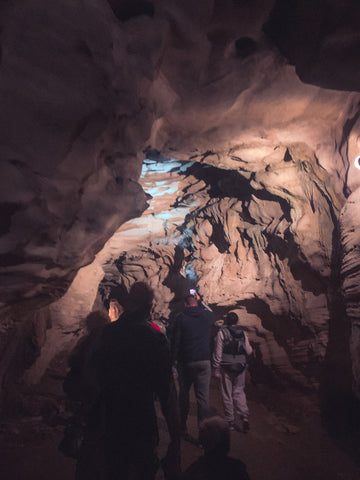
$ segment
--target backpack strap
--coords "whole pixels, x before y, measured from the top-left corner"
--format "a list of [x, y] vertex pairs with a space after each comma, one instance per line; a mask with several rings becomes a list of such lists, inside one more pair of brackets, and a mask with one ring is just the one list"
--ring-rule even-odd
[[223, 326], [221, 330], [223, 334], [224, 338], [224, 342], [227, 343], [232, 341], [232, 335], [228, 327], [224, 326]]
[[240, 373], [245, 369], [247, 363], [246, 358], [246, 353], [244, 348], [245, 338], [244, 333], [242, 330], [238, 332], [231, 331], [228, 327], [223, 327], [222, 330], [224, 338], [224, 345], [221, 363], [221, 366], [227, 370], [235, 372]]

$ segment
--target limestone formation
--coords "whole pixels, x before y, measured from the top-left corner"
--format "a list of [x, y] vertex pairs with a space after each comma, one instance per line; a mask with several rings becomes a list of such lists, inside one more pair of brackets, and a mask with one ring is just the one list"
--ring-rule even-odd
[[324, 367], [333, 363], [334, 327], [348, 333], [347, 321], [352, 323], [351, 338], [344, 334], [340, 351], [351, 350], [352, 377], [344, 357], [337, 365], [346, 369], [355, 391], [360, 398], [360, 362], [358, 322], [358, 245], [356, 205], [360, 173], [353, 162], [360, 153], [358, 2], [316, 1], [308, 5], [301, 1], [177, 0], [132, 1], [126, 0], [73, 0], [21, 2], [17, 0], [1, 4], [0, 108], [1, 134], [1, 306], [0, 379], [7, 390], [10, 377], [36, 385], [62, 352], [68, 352], [82, 332], [82, 321], [91, 310], [104, 308], [103, 303], [117, 287], [127, 288], [136, 280], [146, 280], [155, 288], [157, 305], [163, 315], [172, 318], [180, 308], [183, 292], [195, 284], [204, 300], [219, 316], [233, 308], [239, 313], [257, 350], [256, 362], [278, 380], [312, 388], [322, 387]]
[[360, 234], [358, 226], [360, 221], [358, 203], [359, 201], [360, 191], [356, 190], [349, 198], [340, 216], [341, 226], [341, 236], [343, 248], [342, 275], [343, 280], [342, 285], [346, 308], [346, 313], [351, 322], [351, 326], [352, 330], [351, 334], [350, 345], [354, 383], [354, 388], [356, 393], [360, 398], [360, 324], [359, 320], [360, 314], [359, 310], [360, 290], [360, 257], [359, 253], [360, 245]]

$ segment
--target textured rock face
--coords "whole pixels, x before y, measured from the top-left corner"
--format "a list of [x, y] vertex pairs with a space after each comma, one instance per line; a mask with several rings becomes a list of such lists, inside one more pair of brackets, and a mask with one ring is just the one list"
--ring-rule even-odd
[[[95, 253], [122, 222], [142, 212], [145, 207], [144, 195], [137, 183], [141, 161], [136, 157], [141, 145], [121, 127], [121, 117], [127, 113], [135, 122], [137, 105], [136, 93], [130, 72], [121, 71], [121, 59], [117, 69], [112, 48], [114, 37], [111, 30], [114, 23], [110, 9], [102, 2], [89, 2], [84, 10], [80, 2], [63, 1], [55, 6], [39, 1], [24, 5], [21, 1], [2, 5], [2, 52], [0, 88], [2, 103], [0, 117], [3, 133], [1, 152], [1, 167], [4, 183], [1, 192], [2, 216], [1, 259], [3, 268], [1, 300], [7, 303], [40, 296], [56, 297], [63, 293], [79, 267], [91, 261]], [[120, 84], [126, 89], [126, 102], [114, 101]], [[117, 52], [121, 57], [123, 48], [117, 38]], [[126, 200], [130, 197], [134, 199], [130, 204]], [[83, 27], [79, 28], [80, 16]], [[121, 202], [122, 208], [115, 208]], [[146, 123], [145, 118], [138, 123]]]
[[[7, 1], [1, 7], [0, 121], [2, 126], [1, 159], [1, 236], [0, 240], [3, 361], [0, 376], [11, 370], [11, 357], [22, 341], [22, 319], [45, 318], [31, 360], [20, 361], [16, 371], [32, 366], [26, 375], [29, 382], [38, 381], [57, 352], [72, 344], [67, 332], [78, 330], [81, 319], [119, 284], [128, 287], [135, 279], [147, 279], [157, 290], [158, 309], [165, 315], [175, 314], [183, 291], [194, 283], [219, 316], [230, 309], [238, 310], [258, 351], [259, 363], [304, 386], [318, 385], [323, 361], [328, 357], [329, 324], [342, 321], [342, 315], [334, 316], [334, 293], [340, 289], [338, 271], [341, 261], [339, 217], [343, 207], [342, 236], [344, 247], [343, 274], [347, 311], [354, 325], [351, 346], [356, 391], [360, 380], [356, 308], [352, 307], [357, 257], [351, 201], [360, 185], [360, 172], [352, 163], [360, 151], [358, 55], [354, 55], [358, 41], [353, 2], [317, 2], [311, 10], [300, 1], [157, 1], [93, 0], [86, 2], [63, 0], [52, 5], [40, 0], [29, 3]], [[138, 220], [119, 226], [146, 210], [146, 197], [143, 189], [154, 197], [148, 210]], [[144, 178], [138, 182], [144, 156], [153, 159]], [[168, 164], [166, 158], [192, 163]]]
[[[182, 173], [173, 161], [170, 174], [147, 171], [142, 183], [145, 189], [154, 193], [149, 210], [140, 221], [121, 227], [117, 234], [124, 241], [125, 235], [131, 235], [137, 240], [125, 250], [118, 249], [119, 255], [103, 265], [104, 277], [99, 289], [102, 298], [110, 298], [118, 284], [126, 288], [137, 280], [150, 282], [156, 293], [156, 310], [166, 317], [171, 319], [182, 306], [181, 300], [190, 287], [196, 287], [206, 304], [210, 306], [218, 317], [230, 310], [236, 310], [257, 349], [257, 356], [264, 365], [303, 386], [318, 386], [321, 366], [326, 353], [329, 317], [328, 296], [333, 248], [332, 241], [335, 226], [333, 221], [339, 213], [334, 207], [337, 201], [336, 196], [321, 177], [315, 161], [309, 162], [303, 178], [299, 177], [295, 152], [300, 155], [301, 150], [293, 149], [293, 157], [286, 151], [287, 168], [280, 163], [278, 173], [285, 171], [288, 180], [297, 192], [297, 206], [292, 205], [292, 195], [272, 194], [264, 189], [256, 190], [237, 171], [196, 164], [184, 165]], [[315, 192], [315, 184], [319, 185], [319, 195], [312, 201], [309, 192]], [[171, 196], [170, 191], [177, 173], [180, 178]], [[307, 239], [304, 224], [313, 226]], [[165, 193], [156, 191], [156, 185], [161, 185]], [[174, 210], [174, 206], [182, 208], [182, 212]], [[268, 176], [273, 177], [274, 171], [269, 171]], [[160, 228], [153, 228], [157, 221]]]
[[353, 375], [354, 377], [354, 389], [360, 399], [360, 324], [359, 320], [360, 316], [359, 308], [360, 292], [360, 256], [359, 252], [360, 244], [360, 232], [358, 227], [360, 222], [359, 204], [360, 190], [358, 190], [349, 197], [348, 201], [341, 214], [341, 232], [343, 248], [342, 276], [343, 278], [343, 294], [345, 299], [346, 311], [347, 315], [351, 322], [352, 330], [350, 347], [351, 351]]
[[359, 50], [360, 42], [357, 25], [360, 19], [360, 13], [354, 1], [337, 2], [336, 0], [320, 1], [306, 3], [300, 0], [277, 0], [265, 28], [266, 33], [271, 37], [278, 47], [296, 67], [297, 72], [302, 80], [328, 88], [354, 90], [358, 90], [358, 84], [359, 58], [354, 53]]

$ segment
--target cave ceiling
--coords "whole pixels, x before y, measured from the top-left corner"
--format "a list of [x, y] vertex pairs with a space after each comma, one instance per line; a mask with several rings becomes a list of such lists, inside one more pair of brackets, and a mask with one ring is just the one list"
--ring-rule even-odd
[[[1, 305], [4, 316], [20, 305], [32, 309], [52, 304], [54, 321], [66, 329], [103, 300], [118, 285], [129, 286], [132, 281], [146, 279], [156, 288], [158, 307], [166, 317], [175, 312], [184, 288], [196, 284], [205, 301], [220, 314], [232, 308], [240, 311], [265, 365], [273, 365], [303, 385], [318, 384], [318, 363], [326, 357], [334, 291], [342, 289], [341, 274], [347, 279], [343, 286], [347, 312], [356, 326], [359, 266], [356, 250], [356, 193], [360, 183], [360, 172], [353, 163], [360, 152], [360, 63], [359, 9], [355, 1], [338, 2], [329, 0], [311, 2], [272, 0], [177, 1], [77, 0], [14, 2], [1, 3], [0, 123], [1, 127]], [[351, 339], [354, 371], [359, 372], [358, 332]]]

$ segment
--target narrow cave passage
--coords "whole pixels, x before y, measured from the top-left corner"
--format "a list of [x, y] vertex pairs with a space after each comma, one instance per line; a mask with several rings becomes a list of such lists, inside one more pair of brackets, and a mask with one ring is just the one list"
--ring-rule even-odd
[[[263, 421], [267, 423], [272, 418], [277, 431], [294, 436], [301, 442], [309, 443], [309, 437], [317, 439], [322, 429], [316, 394], [322, 378], [326, 349], [329, 291], [328, 273], [331, 268], [330, 249], [323, 248], [319, 265], [319, 251], [311, 258], [297, 235], [294, 219], [298, 205], [280, 188], [276, 192], [266, 184], [259, 188], [251, 177], [236, 170], [218, 168], [206, 163], [145, 159], [140, 183], [149, 196], [149, 207], [141, 216], [122, 225], [111, 241], [111, 257], [102, 262], [104, 276], [100, 282], [95, 304], [101, 304], [120, 288], [128, 289], [134, 281], [146, 281], [154, 288], [157, 313], [171, 321], [182, 308], [182, 298], [190, 287], [195, 287], [219, 318], [230, 310], [237, 310], [255, 348], [256, 354], [248, 380], [249, 396], [259, 420], [265, 414]], [[295, 161], [295, 180], [306, 187], [304, 195], [312, 212], [314, 191], [309, 184], [318, 184], [318, 178], [312, 169], [306, 179], [298, 178]], [[315, 230], [313, 242], [317, 243], [316, 231], [322, 244], [331, 243], [334, 225], [321, 220]], [[222, 412], [221, 402], [212, 384], [215, 412]], [[236, 438], [234, 443], [240, 451], [247, 451], [243, 441]], [[270, 434], [255, 422], [259, 435], [265, 438]], [[323, 465], [324, 459], [319, 455], [314, 461], [315, 470], [318, 461]], [[314, 429], [309, 429], [308, 418], [312, 418]], [[260, 404], [265, 406], [265, 413], [258, 410]], [[189, 459], [194, 453], [191, 449], [186, 454]], [[285, 162], [293, 161], [287, 153]], [[283, 451], [276, 456], [290, 454]], [[335, 359], [328, 358], [330, 366]], [[324, 205], [332, 207], [325, 199]], [[328, 218], [334, 218], [330, 210]], [[332, 450], [329, 443], [325, 449]], [[306, 447], [299, 445], [304, 453]]]
[[[307, 388], [315, 387], [319, 379], [322, 358], [325, 353], [328, 279], [324, 273], [324, 264], [330, 262], [325, 250], [321, 266], [313, 263], [306, 255], [294, 228], [295, 205], [279, 190], [276, 195], [265, 188], [255, 189], [245, 175], [230, 169], [220, 169], [209, 164], [171, 160], [149, 160], [145, 160], [141, 182], [145, 191], [152, 196], [148, 208], [142, 216], [127, 223], [121, 227], [111, 241], [112, 257], [103, 262], [105, 275], [99, 286], [101, 301], [109, 297], [113, 289], [120, 285], [127, 289], [136, 280], [146, 280], [155, 288], [157, 308], [165, 318], [172, 318], [181, 308], [181, 299], [189, 288], [196, 287], [206, 303], [210, 305], [219, 316], [232, 309], [239, 309], [266, 365], [275, 367], [274, 371]], [[306, 358], [311, 351], [311, 362]], [[258, 334], [259, 326], [264, 333]]]
[[[59, 0], [55, 2], [14, 0], [1, 3], [0, 14], [0, 185], [0, 478], [23, 480], [69, 480], [75, 477], [75, 460], [59, 453], [58, 446], [73, 411], [62, 387], [70, 356], [87, 337], [88, 322], [99, 317], [108, 321], [106, 305], [140, 279], [154, 288], [156, 313], [171, 324], [183, 305], [183, 294], [194, 286], [218, 319], [235, 310], [255, 350], [247, 375], [247, 390], [251, 413], [251, 430], [247, 436], [232, 432], [232, 455], [246, 463], [252, 480], [358, 480], [360, 451], [360, 232], [359, 225], [360, 145], [359, 1], [239, 0], [194, 1], [160, 0]], [[211, 379], [211, 406], [214, 413], [223, 414], [218, 383]], [[183, 443], [183, 469], [202, 454], [196, 446]], [[159, 415], [163, 454], [168, 438], [163, 418]], [[191, 398], [191, 427], [196, 432], [195, 399]]]
[[[297, 473], [289, 463], [295, 448], [311, 459], [311, 466], [320, 479], [325, 479], [334, 468], [351, 476], [353, 468], [338, 451], [329, 438], [324, 443], [320, 409], [316, 392], [320, 385], [328, 332], [328, 272], [331, 267], [330, 252], [326, 243], [332, 232], [331, 223], [314, 225], [315, 235], [312, 240], [316, 244], [318, 235], [325, 246], [313, 258], [310, 238], [305, 244], [300, 242], [294, 219], [299, 205], [282, 189], [274, 190], [270, 183], [256, 184], [253, 175], [238, 169], [219, 168], [205, 162], [145, 159], [139, 182], [148, 196], [148, 207], [142, 215], [123, 224], [98, 254], [93, 263], [81, 269], [64, 297], [48, 307], [53, 326], [48, 332], [46, 344], [37, 360], [25, 374], [29, 385], [40, 385], [44, 389], [53, 368], [61, 378], [65, 351], [69, 352], [84, 332], [84, 318], [92, 311], [103, 310], [109, 299], [126, 290], [136, 281], [145, 281], [154, 288], [157, 313], [171, 322], [183, 306], [183, 298], [189, 288], [196, 287], [205, 303], [209, 305], [218, 319], [231, 310], [237, 312], [256, 352], [247, 377], [247, 388], [252, 417], [252, 432], [248, 437], [232, 435], [232, 455], [246, 461], [255, 478], [262, 478], [263, 467], [258, 464], [258, 455], [266, 456], [266, 465], [272, 465], [274, 478], [290, 474], [299, 479], [305, 474], [305, 467], [297, 466]], [[212, 379], [211, 394], [213, 413], [223, 415], [217, 382]], [[183, 445], [184, 469], [199, 453], [196, 447]], [[308, 175], [306, 181], [298, 177], [294, 161], [294, 179], [302, 185], [318, 181], [317, 176]], [[195, 401], [192, 397], [191, 430], [196, 431]], [[163, 442], [159, 449], [166, 449], [167, 429], [160, 419]], [[304, 195], [312, 212], [311, 187], [307, 186]], [[271, 461], [281, 458], [285, 466], [281, 470]], [[336, 465], [328, 462], [329, 451], [337, 461]], [[316, 455], [312, 453], [314, 445], [322, 451]], [[292, 161], [288, 154], [284, 160], [288, 163]]]

